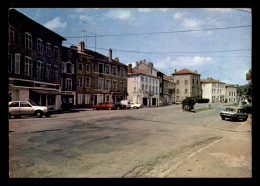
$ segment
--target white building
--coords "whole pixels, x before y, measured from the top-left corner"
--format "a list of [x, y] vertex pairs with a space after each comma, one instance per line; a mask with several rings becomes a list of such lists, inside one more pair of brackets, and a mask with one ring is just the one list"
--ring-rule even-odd
[[201, 80], [202, 98], [206, 98], [209, 99], [210, 102], [224, 102], [225, 100], [226, 89], [225, 88], [225, 83], [212, 78], [208, 78], [206, 79], [201, 79]]
[[228, 85], [228, 84], [224, 87], [226, 87], [225, 96], [225, 100], [226, 98], [227, 103], [236, 103], [238, 102], [237, 97], [237, 87], [236, 87], [233, 85]]
[[160, 91], [159, 93], [160, 83], [160, 78], [157, 77], [153, 75], [147, 73], [146, 71], [134, 68], [133, 69], [131, 63], [128, 67], [128, 77], [127, 86], [128, 94], [127, 99], [133, 102], [140, 103], [144, 105], [145, 106], [158, 106], [159, 104], [159, 97]]

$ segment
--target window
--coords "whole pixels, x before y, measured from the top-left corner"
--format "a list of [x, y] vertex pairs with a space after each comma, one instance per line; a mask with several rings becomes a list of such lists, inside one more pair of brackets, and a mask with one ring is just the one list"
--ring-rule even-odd
[[68, 91], [72, 90], [72, 79], [70, 78], [66, 78], [65, 81], [65, 90]]
[[112, 89], [115, 91], [117, 91], [117, 81], [115, 80], [113, 80]]
[[32, 35], [26, 32], [25, 35], [25, 48], [32, 49]]
[[81, 76], [79, 77], [77, 77], [77, 86], [78, 88], [82, 88], [83, 86], [83, 78], [85, 77]]
[[114, 66], [112, 68], [112, 73], [113, 75], [117, 75], [117, 68], [118, 67]]
[[151, 92], [151, 85], [149, 85], [149, 92]]
[[46, 54], [47, 56], [51, 56], [51, 44], [50, 43], [46, 43]]
[[20, 74], [20, 55], [21, 54], [17, 53], [15, 55], [15, 74]]
[[62, 73], [66, 73], [67, 70], [66, 69], [67, 67], [65, 62], [62, 62]]
[[144, 82], [144, 78], [145, 77], [141, 76], [141, 82]]
[[105, 90], [110, 90], [111, 88], [111, 80], [110, 79], [106, 79], [105, 88]]
[[149, 83], [151, 83], [151, 78], [149, 78]]
[[14, 27], [10, 25], [9, 26], [9, 33], [8, 31], [9, 37], [9, 41], [8, 42], [9, 44], [14, 42]]
[[177, 80], [177, 85], [179, 85], [179, 80]]
[[88, 72], [89, 74], [90, 70], [90, 65], [88, 64], [86, 64], [86, 72]]
[[104, 64], [102, 63], [98, 63], [98, 71], [99, 73], [103, 73], [104, 71]]
[[152, 90], [153, 94], [155, 92], [154, 89], [155, 87], [153, 85]]
[[65, 72], [71, 74], [72, 70], [72, 64], [68, 62], [66, 64], [67, 67], [66, 68], [67, 72]]
[[179, 93], [179, 89], [177, 89], [177, 93]]
[[123, 77], [124, 77], [124, 69], [122, 68], [120, 68], [120, 76]]
[[185, 84], [187, 85], [188, 84], [188, 80], [185, 80]]
[[14, 102], [10, 104], [9, 107], [19, 107], [19, 102]]
[[58, 50], [58, 46], [54, 46], [54, 58], [57, 59], [58, 59], [58, 54], [59, 54]]
[[78, 70], [81, 71], [83, 70], [83, 63], [79, 63]]
[[156, 87], [156, 95], [158, 95], [158, 87]]
[[123, 92], [124, 90], [124, 82], [120, 82], [120, 91]]
[[86, 88], [90, 88], [91, 84], [91, 77], [86, 77]]
[[56, 82], [58, 79], [58, 66], [56, 64], [54, 67], [54, 78]]
[[69, 58], [69, 60], [72, 56], [71, 50], [68, 50], [67, 53], [67, 58]]
[[146, 83], [145, 88], [145, 90], [148, 90], [148, 85]]
[[37, 72], [37, 77], [41, 79], [42, 77], [43, 79], [43, 62], [41, 61], [37, 61], [37, 70], [36, 74]]
[[142, 92], [146, 91], [144, 89], [144, 84], [142, 84]]
[[24, 74], [27, 76], [32, 76], [32, 58], [31, 58], [27, 56], [25, 58], [25, 65]]
[[46, 79], [50, 79], [51, 66], [52, 65], [47, 63], [46, 66]]
[[106, 63], [105, 68], [105, 72], [106, 74], [110, 74], [110, 65], [107, 65]]
[[148, 83], [148, 80], [146, 76], [146, 83]]
[[102, 78], [98, 78], [98, 89], [99, 89], [103, 90], [104, 84], [104, 79]]
[[42, 39], [38, 38], [37, 39], [37, 52], [41, 54], [43, 53], [43, 43]]
[[188, 89], [185, 89], [185, 93], [188, 93]]

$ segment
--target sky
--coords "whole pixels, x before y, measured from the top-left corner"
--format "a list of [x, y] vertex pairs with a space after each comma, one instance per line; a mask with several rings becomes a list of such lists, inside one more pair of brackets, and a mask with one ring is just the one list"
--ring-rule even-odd
[[16, 8], [23, 14], [67, 39], [63, 41], [63, 45], [68, 47], [72, 45], [77, 46], [80, 41], [85, 41], [85, 47], [107, 56], [109, 48], [113, 50], [112, 57], [118, 57], [120, 62], [127, 64], [132, 63], [134, 68], [136, 62], [145, 59], [147, 62], [151, 61], [155, 68], [167, 75], [171, 75], [176, 68], [177, 71], [186, 68], [197, 71], [201, 76], [201, 80], [210, 77], [229, 84], [235, 84], [244, 85], [248, 83], [246, 80], [246, 74], [251, 67], [252, 31], [252, 18], [251, 9], [235, 8]]

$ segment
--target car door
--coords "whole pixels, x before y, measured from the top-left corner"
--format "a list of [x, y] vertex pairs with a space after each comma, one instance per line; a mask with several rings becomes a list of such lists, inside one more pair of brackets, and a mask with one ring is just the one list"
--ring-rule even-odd
[[20, 102], [20, 114], [23, 115], [32, 115], [33, 113], [33, 107], [27, 102]]
[[12, 102], [9, 106], [9, 113], [11, 113], [11, 115], [18, 115], [21, 113], [19, 112], [20, 108], [19, 101], [14, 101], [16, 102]]

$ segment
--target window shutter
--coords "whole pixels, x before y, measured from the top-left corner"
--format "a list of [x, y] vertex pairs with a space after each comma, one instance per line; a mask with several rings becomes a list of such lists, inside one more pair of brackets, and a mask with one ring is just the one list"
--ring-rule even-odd
[[74, 64], [72, 64], [71, 67], [71, 73], [74, 74]]

